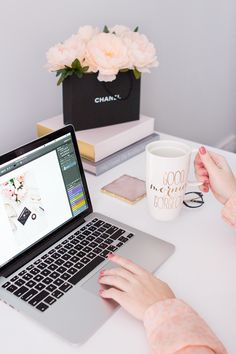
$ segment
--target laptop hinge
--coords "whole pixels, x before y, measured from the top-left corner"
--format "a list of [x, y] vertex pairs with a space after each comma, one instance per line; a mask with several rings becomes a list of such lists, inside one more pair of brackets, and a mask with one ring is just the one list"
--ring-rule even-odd
[[9, 262], [0, 269], [0, 276], [8, 277], [10, 275], [39, 255], [49, 248], [54, 244], [74, 230], [80, 226], [87, 220], [84, 219], [78, 220], [80, 221], [73, 222], [68, 225], [62, 227], [53, 232], [45, 238], [25, 251], [14, 259]]

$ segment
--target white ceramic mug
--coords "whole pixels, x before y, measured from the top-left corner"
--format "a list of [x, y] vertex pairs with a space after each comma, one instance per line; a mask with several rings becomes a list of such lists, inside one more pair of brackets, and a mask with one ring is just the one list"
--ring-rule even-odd
[[200, 182], [188, 182], [189, 166], [190, 166], [191, 154], [197, 151], [192, 149], [184, 143], [173, 140], [161, 140], [151, 143], [146, 146], [146, 186], [148, 203], [151, 214], [155, 219], [163, 221], [172, 220], [178, 216], [182, 208], [184, 196], [187, 184], [196, 186], [203, 184]]

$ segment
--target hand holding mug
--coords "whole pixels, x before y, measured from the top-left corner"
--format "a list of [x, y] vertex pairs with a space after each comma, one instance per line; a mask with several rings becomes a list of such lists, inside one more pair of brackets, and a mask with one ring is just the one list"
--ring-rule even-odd
[[236, 190], [236, 179], [230, 167], [224, 157], [218, 154], [211, 152], [206, 151], [205, 147], [201, 147], [198, 153], [195, 158], [194, 162], [196, 175], [199, 181], [203, 181], [205, 183], [199, 188], [204, 192], [208, 192], [210, 188], [215, 197], [220, 203], [225, 204], [227, 201]]

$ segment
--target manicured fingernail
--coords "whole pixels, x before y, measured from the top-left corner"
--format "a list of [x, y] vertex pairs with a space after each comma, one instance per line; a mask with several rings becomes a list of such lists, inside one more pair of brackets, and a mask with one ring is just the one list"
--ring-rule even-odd
[[104, 275], [104, 271], [101, 271], [99, 275], [99, 278], [103, 276]]
[[206, 150], [204, 146], [200, 147], [199, 150], [200, 154], [204, 155], [205, 153], [206, 155]]
[[110, 258], [114, 257], [114, 254], [112, 253], [108, 253], [107, 257]]
[[100, 289], [99, 292], [100, 295], [102, 295], [104, 291], [103, 289]]

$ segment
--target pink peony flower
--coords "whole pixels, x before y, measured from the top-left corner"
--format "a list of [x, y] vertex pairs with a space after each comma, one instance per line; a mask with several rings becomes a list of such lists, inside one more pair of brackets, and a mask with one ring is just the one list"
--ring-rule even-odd
[[110, 28], [109, 29], [109, 30], [111, 33], [115, 33], [116, 35], [121, 37], [126, 34], [126, 33], [131, 32], [130, 28], [127, 27], [122, 25], [116, 25], [114, 26]]
[[127, 48], [126, 47], [121, 39], [115, 35], [110, 33], [100, 33], [95, 36], [88, 42], [87, 47], [87, 61], [90, 67], [95, 68], [99, 71], [98, 80], [101, 81], [111, 81], [115, 79], [117, 74], [120, 69], [127, 68], [128, 62]]
[[62, 44], [60, 43], [50, 48], [48, 52], [46, 53], [48, 64], [47, 66], [49, 71], [55, 71], [63, 68], [67, 66], [71, 67], [72, 62], [77, 58], [82, 63], [84, 59], [85, 55], [85, 44], [83, 40], [77, 35], [73, 35]]
[[83, 26], [79, 28], [78, 33], [79, 38], [86, 43], [93, 37], [100, 32], [98, 27], [94, 27], [90, 26], [86, 25], [88, 26]]
[[137, 68], [141, 72], [149, 72], [149, 68], [154, 67], [159, 65], [157, 60], [155, 48], [153, 44], [148, 40], [146, 36], [137, 32], [125, 32], [122, 38], [126, 46], [128, 51], [129, 61], [133, 68]]

